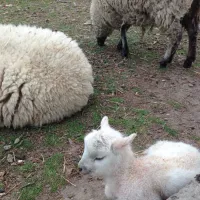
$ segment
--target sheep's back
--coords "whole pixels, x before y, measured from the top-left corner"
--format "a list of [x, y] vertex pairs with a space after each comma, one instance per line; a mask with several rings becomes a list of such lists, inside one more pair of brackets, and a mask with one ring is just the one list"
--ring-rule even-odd
[[[169, 28], [174, 21], [174, 20], [178, 20], [186, 14], [191, 6], [193, 0], [98, 0], [102, 5], [102, 11], [101, 11], [107, 20], [108, 23], [115, 28], [112, 24], [120, 26], [123, 22], [130, 24], [140, 26], [143, 25], [154, 25], [160, 27]], [[114, 22], [113, 18], [110, 13], [114, 16], [113, 12], [115, 14], [115, 18], [121, 18], [121, 20], [118, 19], [118, 24]]]
[[21, 127], [27, 125], [40, 125], [52, 122], [57, 121], [78, 111], [87, 104], [89, 95], [93, 93], [93, 89], [92, 85], [93, 81], [92, 70], [91, 66], [76, 42], [61, 32], [54, 32], [48, 29], [24, 26], [0, 25], [0, 106], [1, 111], [0, 113], [1, 125], [6, 126]]

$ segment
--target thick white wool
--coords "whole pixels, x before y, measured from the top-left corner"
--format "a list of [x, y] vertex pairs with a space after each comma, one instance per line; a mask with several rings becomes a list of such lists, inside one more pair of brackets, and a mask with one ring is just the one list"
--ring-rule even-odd
[[20, 26], [8, 25], [0, 25], [0, 111], [0, 125], [10, 127], [22, 127], [26, 125], [34, 125], [38, 126], [63, 119], [65, 116], [69, 116], [78, 111], [87, 104], [89, 95], [93, 93], [93, 89], [92, 85], [93, 81], [92, 68], [84, 54], [76, 42], [61, 32], [54, 32], [48, 29], [39, 28], [19, 25]]
[[103, 177], [105, 184], [105, 194], [109, 199], [128, 200], [163, 200], [176, 193], [182, 188], [192, 181], [196, 175], [200, 173], [200, 154], [199, 150], [192, 146], [181, 142], [159, 141], [146, 150], [144, 155], [136, 157], [131, 149], [131, 144], [136, 135], [124, 136], [119, 132], [110, 127], [107, 117], [103, 117], [101, 124], [101, 128], [98, 130], [94, 130], [85, 137], [84, 142], [84, 151], [81, 159], [79, 165], [83, 173], [90, 173], [94, 175]]
[[170, 28], [174, 21], [178, 21], [179, 23], [181, 17], [188, 11], [191, 6], [192, 0], [92, 0], [90, 11], [91, 18], [94, 29], [97, 37], [102, 37], [111, 34], [113, 29], [120, 29], [122, 24], [126, 23], [130, 25], [143, 26], [156, 26], [161, 28], [165, 30]]

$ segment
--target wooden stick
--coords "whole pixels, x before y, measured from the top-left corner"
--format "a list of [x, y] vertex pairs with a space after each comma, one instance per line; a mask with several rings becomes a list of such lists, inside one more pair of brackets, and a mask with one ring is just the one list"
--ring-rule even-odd
[[70, 184], [75, 187], [77, 186], [71, 182], [63, 176], [61, 177], [68, 182]]
[[9, 190], [7, 190], [9, 191], [1, 196], [2, 197], [7, 195], [18, 186], [22, 183], [21, 182], [17, 184], [15, 186]]

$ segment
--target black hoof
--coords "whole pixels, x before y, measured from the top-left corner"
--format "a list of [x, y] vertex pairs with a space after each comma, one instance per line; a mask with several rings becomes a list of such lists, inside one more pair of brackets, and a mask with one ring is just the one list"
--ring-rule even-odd
[[100, 37], [102, 38], [97, 38], [97, 44], [100, 46], [104, 46], [105, 44], [104, 45], [106, 38], [107, 37]]
[[192, 60], [187, 58], [184, 63], [183, 66], [185, 68], [190, 68], [192, 65], [193, 60], [192, 62]]
[[158, 63], [160, 64], [160, 68], [166, 68], [167, 66], [167, 62], [164, 60], [162, 60]]
[[122, 49], [121, 54], [123, 58], [128, 58], [129, 52], [129, 50]]
[[119, 42], [117, 46], [117, 50], [120, 51], [122, 50], [122, 42]]
[[197, 174], [195, 178], [196, 180], [196, 181], [200, 183], [200, 174], [199, 174], [198, 175]]

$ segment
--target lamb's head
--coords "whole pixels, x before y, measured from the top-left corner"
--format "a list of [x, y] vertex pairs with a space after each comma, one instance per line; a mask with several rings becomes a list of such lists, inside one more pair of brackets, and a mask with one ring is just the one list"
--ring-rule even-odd
[[132, 153], [130, 145], [135, 137], [136, 135], [137, 134], [133, 134], [127, 137], [125, 137], [119, 132], [110, 127], [109, 123], [108, 122], [108, 117], [104, 116], [101, 122], [101, 128], [98, 130], [94, 130], [90, 133], [84, 138], [84, 151], [81, 159], [79, 163], [79, 169], [84, 173], [92, 173], [93, 175], [102, 176], [107, 176], [111, 174], [114, 169], [114, 165], [116, 168], [117, 166], [120, 162], [120, 158], [125, 156], [126, 158], [126, 152]]

